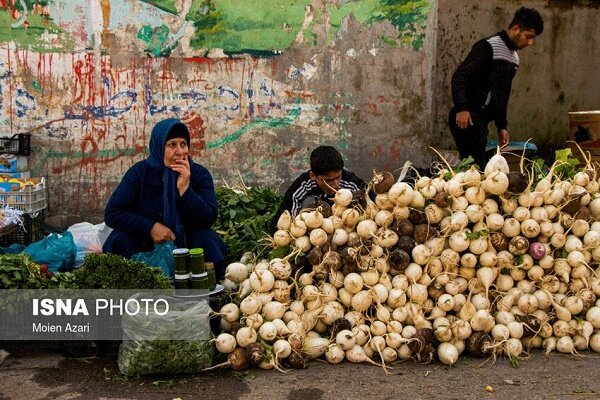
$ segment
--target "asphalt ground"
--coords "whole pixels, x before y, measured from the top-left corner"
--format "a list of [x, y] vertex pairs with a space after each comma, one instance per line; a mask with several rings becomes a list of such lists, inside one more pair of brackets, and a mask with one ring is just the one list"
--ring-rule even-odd
[[364, 399], [572, 399], [600, 399], [600, 354], [584, 352], [580, 356], [556, 354], [546, 356], [536, 351], [529, 357], [514, 361], [504, 358], [494, 360], [463, 357], [452, 367], [445, 366], [436, 361], [428, 364], [421, 364], [411, 361], [394, 364], [387, 369], [371, 365], [345, 362], [335, 365], [313, 360], [306, 369], [283, 372], [254, 369], [238, 372], [225, 368], [197, 374], [171, 375], [165, 374], [128, 378], [119, 373], [115, 346], [86, 350], [84, 346], [72, 344], [10, 342], [2, 345], [10, 354], [0, 366], [0, 400], [73, 399], [261, 399], [317, 400]]

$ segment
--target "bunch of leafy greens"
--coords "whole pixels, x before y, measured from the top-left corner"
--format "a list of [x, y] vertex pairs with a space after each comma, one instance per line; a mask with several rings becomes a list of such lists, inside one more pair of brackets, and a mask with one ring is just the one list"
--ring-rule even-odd
[[48, 276], [40, 271], [40, 264], [35, 263], [26, 253], [0, 255], [0, 289], [136, 289], [165, 289], [170, 287], [171, 279], [163, 275], [161, 269], [149, 267], [144, 263], [128, 260], [120, 256], [111, 254], [91, 254], [86, 257], [82, 266], [73, 272], [59, 272]]
[[76, 284], [81, 288], [92, 289], [165, 289], [170, 287], [171, 279], [163, 274], [161, 269], [147, 266], [144, 262], [133, 261], [117, 255], [111, 254], [90, 254], [85, 258], [82, 266], [74, 272]]
[[451, 179], [453, 175], [457, 173], [466, 171], [470, 169], [474, 164], [476, 168], [478, 166], [473, 162], [475, 161], [473, 157], [469, 155], [467, 158], [461, 159], [460, 163], [456, 166], [454, 167], [452, 172], [450, 171], [446, 172], [443, 179], [447, 180]]
[[261, 240], [267, 235], [270, 223], [282, 200], [282, 196], [270, 189], [254, 187], [239, 190], [222, 187], [217, 187], [216, 192], [219, 205], [219, 215], [213, 227], [223, 238], [228, 248], [227, 263], [238, 261], [245, 252], [251, 251], [258, 257], [264, 256], [271, 250], [269, 246], [261, 244]]
[[[554, 175], [561, 180], [565, 180], [572, 179], [576, 173], [583, 170], [580, 160], [574, 157], [570, 148], [566, 148], [555, 151], [555, 160]], [[546, 176], [550, 169], [545, 164], [544, 159], [538, 158], [533, 165], [533, 168], [535, 176], [538, 181]]]
[[25, 252], [18, 254], [6, 254], [0, 255], [0, 289], [36, 289], [77, 288], [75, 281], [74, 274], [69, 272], [57, 273], [49, 276], [41, 271], [40, 264], [35, 263]]

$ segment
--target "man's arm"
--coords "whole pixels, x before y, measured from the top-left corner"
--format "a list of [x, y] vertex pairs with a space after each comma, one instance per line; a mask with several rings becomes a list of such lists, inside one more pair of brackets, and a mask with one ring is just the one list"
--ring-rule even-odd
[[500, 61], [496, 60], [493, 65], [491, 79], [491, 92], [490, 101], [485, 110], [494, 122], [499, 131], [506, 130], [507, 124], [507, 109], [513, 80], [518, 66], [507, 61]]
[[486, 40], [480, 40], [474, 44], [468, 55], [459, 66], [453, 75], [451, 81], [453, 102], [457, 112], [468, 111], [467, 88], [470, 82], [478, 77], [484, 67], [492, 58], [493, 53], [491, 45]]

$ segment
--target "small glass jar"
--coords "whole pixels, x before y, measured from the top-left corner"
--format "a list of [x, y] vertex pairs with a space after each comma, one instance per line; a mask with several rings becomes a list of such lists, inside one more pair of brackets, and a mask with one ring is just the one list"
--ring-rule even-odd
[[189, 250], [189, 255], [190, 267], [191, 273], [195, 275], [202, 274], [206, 272], [205, 267], [205, 263], [204, 252], [203, 248], [194, 248]]
[[186, 248], [177, 248], [172, 251], [173, 258], [174, 264], [174, 283], [175, 289], [189, 289], [191, 285], [191, 274], [189, 268], [189, 250]]
[[201, 274], [193, 274], [191, 280], [192, 289], [202, 289], [209, 290], [210, 284], [209, 278], [207, 272], [205, 272]]
[[214, 267], [214, 263], [210, 262], [206, 262], [205, 265], [208, 276], [209, 281], [210, 283], [209, 290], [213, 291], [214, 290], [216, 289], [216, 275]]
[[189, 250], [186, 248], [177, 248], [172, 251], [173, 258], [174, 264], [174, 274], [181, 275], [186, 274], [190, 272], [189, 265]]

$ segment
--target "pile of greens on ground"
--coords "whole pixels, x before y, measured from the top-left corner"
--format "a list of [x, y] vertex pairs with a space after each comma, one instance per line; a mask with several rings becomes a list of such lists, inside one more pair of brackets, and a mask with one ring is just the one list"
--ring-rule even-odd
[[254, 187], [239, 190], [222, 187], [218, 187], [216, 191], [219, 205], [219, 216], [213, 227], [223, 238], [228, 248], [227, 262], [238, 261], [245, 252], [250, 251], [259, 257], [266, 255], [271, 247], [261, 244], [261, 239], [265, 237], [269, 229], [270, 223], [282, 200], [282, 196], [270, 189]]
[[35, 263], [26, 253], [0, 255], [0, 289], [54, 289], [58, 288], [71, 289], [162, 289], [169, 288], [171, 279], [163, 275], [159, 268], [148, 267], [145, 263], [128, 260], [120, 256], [109, 254], [92, 254], [87, 256], [82, 266], [73, 272], [48, 273], [46, 265]]
[[80, 288], [95, 289], [165, 289], [170, 287], [171, 279], [163, 274], [161, 269], [148, 266], [142, 262], [129, 260], [117, 255], [111, 254], [90, 254], [85, 258], [82, 266], [74, 272], [76, 282]]
[[46, 289], [69, 288], [77, 288], [74, 274], [68, 272], [53, 274], [49, 271], [46, 265], [37, 263], [32, 260], [29, 255], [25, 253], [19, 254], [4, 254], [0, 255], [0, 289]]

